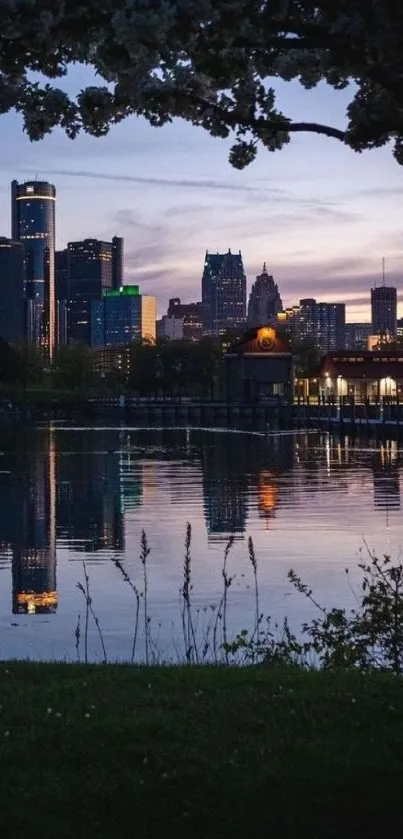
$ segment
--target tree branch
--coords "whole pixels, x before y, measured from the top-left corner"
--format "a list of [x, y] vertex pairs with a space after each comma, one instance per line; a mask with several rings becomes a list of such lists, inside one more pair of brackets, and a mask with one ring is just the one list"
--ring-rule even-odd
[[287, 131], [292, 132], [307, 132], [319, 134], [334, 138], [340, 140], [341, 142], [345, 142], [346, 136], [346, 132], [333, 127], [315, 123], [295, 123], [291, 122], [287, 124]]

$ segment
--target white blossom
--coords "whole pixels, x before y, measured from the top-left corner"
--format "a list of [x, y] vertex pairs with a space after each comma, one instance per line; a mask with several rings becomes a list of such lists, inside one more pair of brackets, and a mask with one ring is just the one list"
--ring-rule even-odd
[[[60, 125], [72, 139], [82, 130], [99, 137], [107, 133], [110, 126], [130, 115], [143, 115], [153, 126], [161, 126], [178, 116], [218, 137], [235, 136], [230, 155], [231, 164], [241, 169], [255, 158], [259, 144], [272, 151], [282, 148], [297, 131], [316, 131], [340, 140], [358, 151], [394, 141], [394, 156], [399, 163], [403, 163], [403, 54], [401, 48], [403, 5], [395, 0], [277, 0], [90, 0], [0, 0], [0, 115], [15, 109], [22, 114], [25, 129], [32, 140], [38, 140]], [[308, 90], [322, 81], [339, 90], [354, 82], [344, 128], [323, 125], [319, 122], [295, 122], [278, 108], [274, 91], [277, 78], [297, 81]], [[99, 82], [82, 90], [76, 97], [69, 96], [53, 82], [66, 74], [73, 62], [93, 67]], [[46, 82], [36, 82], [38, 71]]]

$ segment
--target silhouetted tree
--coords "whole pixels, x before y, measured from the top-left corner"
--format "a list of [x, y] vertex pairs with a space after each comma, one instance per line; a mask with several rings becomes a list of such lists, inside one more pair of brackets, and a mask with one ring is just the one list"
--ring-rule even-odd
[[58, 350], [53, 370], [53, 379], [54, 383], [58, 388], [65, 389], [77, 390], [85, 388], [91, 385], [94, 381], [95, 376], [94, 367], [94, 355], [91, 349], [85, 345], [77, 343], [78, 344], [64, 345], [60, 346]]
[[[236, 137], [229, 156], [233, 166], [241, 169], [255, 158], [258, 144], [271, 151], [283, 148], [294, 134], [313, 133], [336, 139], [356, 151], [386, 145], [391, 139], [396, 160], [403, 164], [403, 5], [400, 0], [191, 0], [68, 0], [0, 0], [0, 114], [14, 109], [23, 114], [25, 129], [32, 140], [40, 139], [59, 124], [73, 138], [81, 129], [99, 137], [107, 133], [109, 127], [132, 114], [144, 116], [152, 125], [160, 126], [179, 116], [218, 137]], [[323, 82], [336, 90], [351, 87], [345, 126], [331, 126], [309, 118], [295, 121], [277, 107], [275, 86], [278, 79], [298, 81], [307, 90]], [[54, 85], [53, 80], [66, 74], [73, 63], [87, 64], [95, 70], [94, 81], [75, 97]]]

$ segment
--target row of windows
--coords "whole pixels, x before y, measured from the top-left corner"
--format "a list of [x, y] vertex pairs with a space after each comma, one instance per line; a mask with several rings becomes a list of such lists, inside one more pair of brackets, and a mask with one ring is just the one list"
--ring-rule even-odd
[[352, 357], [342, 357], [332, 358], [332, 361], [336, 363], [361, 363], [365, 362], [374, 363], [403, 363], [403, 357], [384, 357], [368, 358], [364, 359], [363, 357]]

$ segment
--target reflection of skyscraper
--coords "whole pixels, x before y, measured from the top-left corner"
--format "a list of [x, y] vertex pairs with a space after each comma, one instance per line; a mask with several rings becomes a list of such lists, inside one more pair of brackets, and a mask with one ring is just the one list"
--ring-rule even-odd
[[206, 445], [203, 450], [203, 476], [204, 508], [207, 530], [209, 539], [226, 540], [230, 535], [242, 537], [245, 531], [248, 511], [247, 494], [248, 487], [247, 474], [247, 467], [244, 456], [247, 447], [239, 446], [239, 435], [221, 434], [214, 438], [214, 445]]
[[58, 600], [56, 585], [56, 464], [55, 445], [52, 429], [45, 431], [44, 444], [42, 450], [38, 445], [34, 452], [24, 452], [24, 463], [13, 493], [16, 504], [11, 534], [13, 595], [13, 613], [47, 613], [56, 611]]
[[27, 327], [27, 337], [30, 342], [47, 351], [51, 359], [54, 353], [56, 320], [55, 303], [55, 213], [56, 190], [54, 186], [46, 182], [32, 181], [21, 184], [13, 180], [12, 185], [12, 238], [23, 242], [25, 251], [26, 269]]
[[67, 432], [68, 453], [60, 455], [58, 465], [57, 519], [60, 537], [67, 540], [75, 550], [96, 551], [105, 549], [120, 550], [124, 548], [124, 529], [120, 477], [120, 453], [114, 449], [117, 445], [116, 434], [99, 434], [95, 449], [92, 434]]
[[389, 441], [381, 446], [374, 454], [372, 460], [374, 495], [374, 506], [385, 510], [400, 509], [400, 488], [397, 443], [394, 441]]

